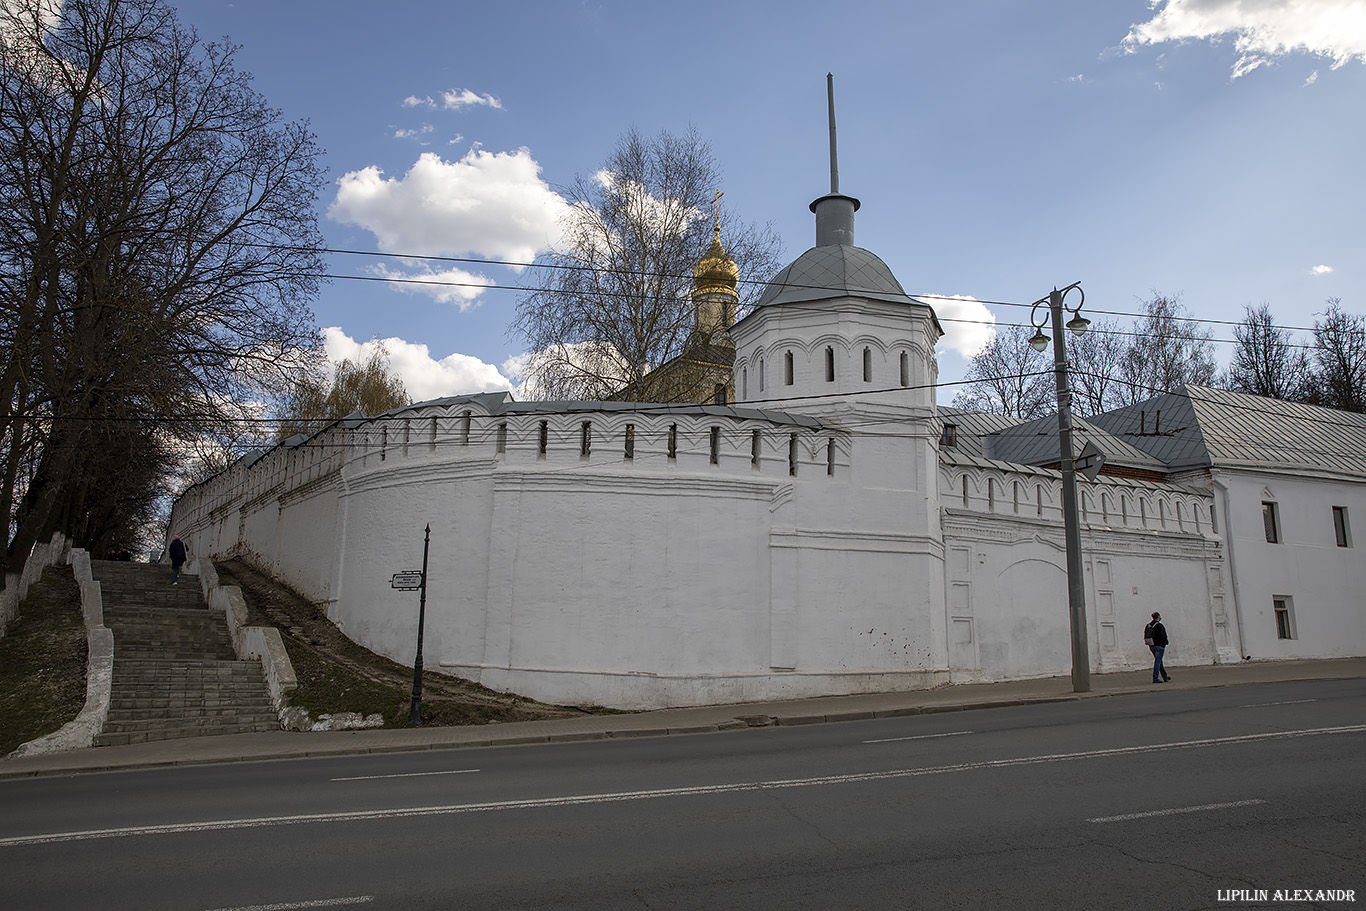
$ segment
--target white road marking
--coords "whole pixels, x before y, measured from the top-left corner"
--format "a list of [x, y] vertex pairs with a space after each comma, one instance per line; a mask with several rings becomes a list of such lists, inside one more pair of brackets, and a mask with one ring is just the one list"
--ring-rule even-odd
[[371, 895], [327, 899], [309, 900], [297, 902], [278, 903], [218, 909], [214, 911], [293, 911], [299, 909], [323, 908], [370, 903], [375, 897]]
[[113, 828], [0, 838], [0, 848], [108, 838], [230, 830], [325, 822], [369, 821], [482, 812], [545, 808], [630, 801], [858, 783], [1144, 753], [1158, 751], [1352, 733], [1366, 733], [1366, 724], [1262, 733], [1215, 738], [971, 762], [942, 766], [802, 778], [551, 797], [463, 804], [276, 816]]
[[1254, 707], [1275, 706], [1301, 704], [1317, 702], [1317, 699], [1305, 699], [1301, 700], [1247, 704], [1238, 707]]
[[920, 735], [892, 738], [869, 740], [862, 741], [863, 744], [872, 744], [940, 738], [964, 735], [974, 733], [971, 731], [957, 731], [944, 733]]
[[413, 773], [409, 773], [363, 776], [333, 778], [328, 780], [335, 782], [417, 777], [477, 773], [480, 769], [466, 769], [464, 770], [449, 770]]
[[1148, 811], [1104, 817], [1087, 819], [1091, 823], [1105, 823], [1198, 812], [1244, 807], [1264, 804], [1268, 802], [1260, 799], [1250, 799], [1241, 801]]

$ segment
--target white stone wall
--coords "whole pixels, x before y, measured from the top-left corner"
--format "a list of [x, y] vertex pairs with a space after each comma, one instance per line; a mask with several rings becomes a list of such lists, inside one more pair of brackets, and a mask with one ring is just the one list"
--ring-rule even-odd
[[[528, 405], [490, 414], [477, 402], [420, 406], [349, 429], [338, 427], [293, 450], [282, 446], [193, 490], [177, 504], [172, 525], [196, 553], [245, 553], [311, 596], [330, 602], [330, 617], [357, 642], [407, 664], [414, 659], [418, 594], [391, 590], [392, 573], [421, 568], [423, 527], [432, 528], [424, 662], [494, 687], [554, 701], [637, 707], [739, 701], [931, 685], [944, 679], [941, 587], [923, 581], [943, 575], [932, 453], [925, 433], [889, 439], [769, 419], [722, 414], [540, 411]], [[629, 424], [634, 445], [633, 459], [624, 452]], [[589, 454], [583, 455], [584, 422], [589, 423]]]
[[[1354, 522], [1366, 536], [1366, 484], [1348, 479], [1239, 471], [1215, 471], [1216, 491], [1221, 520], [1227, 530], [1230, 563], [1237, 575], [1237, 608], [1242, 621], [1242, 653], [1254, 659], [1287, 659], [1366, 655], [1366, 564], [1360, 548], [1366, 545], [1366, 538], [1353, 533], [1346, 548], [1337, 545], [1332, 507], [1346, 508], [1349, 528]], [[1292, 638], [1280, 638], [1275, 614], [1274, 599], [1289, 600]], [[1267, 542], [1263, 518], [1263, 502], [1276, 504], [1279, 542]]]
[[[1061, 480], [1058, 472], [949, 456], [940, 468], [944, 500], [945, 574], [949, 661], [954, 682], [1069, 674], [1071, 661], [1066, 561], [1061, 512]], [[1212, 497], [1196, 488], [1101, 477], [1096, 483], [1078, 479], [1080, 499], [1085, 506], [1081, 535], [1084, 561], [1088, 651], [1093, 672], [1149, 667], [1152, 660], [1141, 634], [1154, 609], [1161, 612], [1172, 640], [1165, 659], [1172, 667], [1237, 659], [1233, 651], [1218, 647], [1231, 634], [1222, 545], [1209, 522]]]

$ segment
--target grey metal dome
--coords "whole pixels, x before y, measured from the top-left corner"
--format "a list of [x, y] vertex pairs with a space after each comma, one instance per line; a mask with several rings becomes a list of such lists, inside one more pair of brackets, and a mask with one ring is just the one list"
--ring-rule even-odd
[[821, 300], [849, 296], [898, 303], [916, 303], [906, 293], [887, 265], [876, 255], [866, 249], [844, 244], [828, 244], [811, 248], [782, 270], [768, 284], [755, 307]]

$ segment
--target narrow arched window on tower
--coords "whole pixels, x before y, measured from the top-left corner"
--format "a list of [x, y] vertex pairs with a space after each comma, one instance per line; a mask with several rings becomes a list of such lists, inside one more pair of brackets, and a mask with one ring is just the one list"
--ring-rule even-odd
[[872, 353], [869, 347], [863, 348], [863, 382], [872, 382]]
[[759, 468], [761, 460], [761, 431], [756, 429], [752, 431], [751, 448], [751, 463], [754, 468]]
[[788, 455], [789, 467], [789, 475], [795, 477], [798, 473], [798, 434], [792, 432], [789, 439], [789, 451]]
[[785, 385], [793, 385], [794, 381], [794, 357], [793, 352], [789, 351], [785, 353], [784, 362], [784, 375]]
[[761, 357], [758, 362], [758, 386], [761, 393], [765, 391], [765, 360]]
[[748, 400], [748, 371], [746, 367], [742, 368], [741, 379], [741, 390], [742, 400]]
[[836, 441], [832, 438], [827, 441], [827, 451], [826, 455], [827, 465], [827, 476], [834, 476], [835, 472], [836, 448]]
[[825, 378], [827, 382], [834, 382], [835, 378], [834, 349], [830, 345], [825, 350], [825, 370], [826, 376]]
[[500, 454], [505, 453], [507, 441], [507, 422], [500, 422], [497, 427], [496, 446], [496, 453]]

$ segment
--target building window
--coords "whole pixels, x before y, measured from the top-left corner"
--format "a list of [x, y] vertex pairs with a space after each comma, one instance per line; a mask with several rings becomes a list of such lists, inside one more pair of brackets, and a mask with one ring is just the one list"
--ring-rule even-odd
[[727, 404], [727, 391], [725, 383], [718, 383], [714, 385], [714, 404], [723, 406]]
[[469, 446], [472, 422], [472, 413], [469, 411], [464, 411], [462, 417], [462, 446]]
[[969, 481], [966, 473], [962, 478], [962, 496], [963, 506], [965, 509], [969, 507]]
[[548, 445], [548, 421], [539, 421], [538, 444], [538, 455], [542, 457], [546, 456]]
[[506, 452], [507, 436], [507, 422], [500, 422], [497, 429], [496, 446], [496, 453], [502, 454]]
[[759, 390], [761, 393], [765, 391], [765, 363], [763, 358], [761, 357], [758, 362], [758, 378]]
[[1281, 543], [1281, 530], [1279, 521], [1278, 504], [1270, 501], [1263, 501], [1262, 505], [1265, 539], [1267, 543]]
[[1347, 507], [1341, 506], [1332, 506], [1336, 543], [1338, 547], [1352, 547]]
[[909, 387], [909, 357], [908, 353], [904, 351], [900, 353], [899, 361], [900, 385], [903, 387]]
[[677, 424], [670, 424], [667, 436], [667, 457], [670, 459], [676, 459], [677, 453]]
[[827, 463], [827, 476], [834, 476], [835, 472], [836, 448], [835, 439], [828, 440], [826, 457]]
[[1013, 482], [1013, 511], [1016, 515], [1019, 513], [1020, 493], [1020, 485], [1018, 481]]
[[956, 425], [945, 423], [941, 431], [941, 435], [939, 443], [941, 447], [956, 447]]
[[635, 429], [634, 424], [628, 423], [625, 428], [624, 457], [627, 460], [633, 460], [634, 456], [635, 434]]
[[1042, 484], [1036, 486], [1036, 516], [1041, 518], [1043, 515], [1043, 501]]
[[585, 421], [581, 423], [581, 457], [587, 458], [590, 454], [591, 448], [591, 421]]
[[751, 463], [754, 468], [759, 468], [761, 459], [761, 432], [757, 429], [752, 431], [751, 437]]
[[742, 399], [747, 400], [748, 398], [748, 374], [747, 367], [742, 368], [741, 381], [741, 387]]
[[835, 382], [835, 368], [833, 347], [828, 346], [825, 350], [825, 362], [826, 382]]
[[1278, 639], [1292, 640], [1296, 638], [1293, 611], [1293, 603], [1291, 598], [1287, 596], [1274, 596], [1273, 605], [1277, 629], [1277, 635]]
[[863, 361], [863, 382], [871, 382], [872, 378], [872, 356], [870, 348], [866, 347], [863, 350], [862, 363]]
[[987, 479], [987, 503], [989, 512], [994, 512], [995, 506], [995, 481], [992, 477]]
[[787, 351], [784, 357], [784, 377], [785, 385], [794, 385], [794, 357], [792, 351]]
[[788, 449], [789, 473], [790, 476], [797, 476], [798, 470], [798, 434], [792, 433], [790, 436]]
[[719, 464], [719, 453], [720, 429], [717, 425], [710, 428], [710, 460], [711, 464]]
[[387, 428], [381, 428], [380, 451], [380, 461], [386, 461], [388, 436]]

